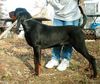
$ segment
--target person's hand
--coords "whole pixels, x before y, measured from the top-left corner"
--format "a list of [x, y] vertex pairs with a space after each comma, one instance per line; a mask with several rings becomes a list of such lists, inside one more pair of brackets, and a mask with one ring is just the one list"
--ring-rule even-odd
[[48, 5], [50, 1], [51, 0], [46, 0], [46, 5]]

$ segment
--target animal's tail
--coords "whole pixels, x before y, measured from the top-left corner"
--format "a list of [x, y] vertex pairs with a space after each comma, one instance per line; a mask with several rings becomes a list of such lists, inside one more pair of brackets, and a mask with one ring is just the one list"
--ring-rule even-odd
[[80, 5], [79, 8], [83, 16], [83, 22], [81, 26], [79, 27], [84, 28], [85, 25], [87, 21], [87, 17], [83, 11], [82, 7]]

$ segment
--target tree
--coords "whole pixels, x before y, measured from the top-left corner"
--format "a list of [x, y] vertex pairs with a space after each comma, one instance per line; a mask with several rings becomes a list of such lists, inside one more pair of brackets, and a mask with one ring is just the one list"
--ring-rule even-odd
[[[4, 17], [3, 16], [2, 8], [3, 4], [4, 1], [7, 1], [5, 0], [0, 0], [0, 18]], [[0, 20], [0, 25], [2, 23]]]

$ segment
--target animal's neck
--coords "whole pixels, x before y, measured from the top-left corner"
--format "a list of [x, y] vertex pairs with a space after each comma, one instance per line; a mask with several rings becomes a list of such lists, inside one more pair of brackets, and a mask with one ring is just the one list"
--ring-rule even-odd
[[28, 32], [30, 30], [30, 26], [29, 28], [28, 25], [27, 21], [33, 19], [31, 18], [23, 20], [22, 25], [24, 29], [24, 31]]
[[25, 24], [22, 23], [22, 24], [24, 31], [27, 31], [28, 30], [25, 25]]
[[31, 28], [27, 27], [27, 21], [33, 18], [32, 17], [30, 14], [26, 14], [28, 15], [24, 15], [24, 17], [22, 21], [22, 25], [24, 29], [24, 31], [29, 31], [30, 29]]
[[27, 15], [25, 16], [24, 17], [24, 21], [25, 21], [32, 18], [32, 16], [31, 15]]

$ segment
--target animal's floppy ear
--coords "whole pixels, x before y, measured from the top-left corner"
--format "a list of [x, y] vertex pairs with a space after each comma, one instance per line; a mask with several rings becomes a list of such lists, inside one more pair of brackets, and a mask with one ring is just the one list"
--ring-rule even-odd
[[19, 33], [19, 29], [21, 24], [21, 18], [19, 16], [17, 19], [16, 31], [18, 33]]
[[14, 15], [15, 17], [16, 15], [16, 19], [18, 19], [20, 15], [20, 12], [16, 12], [15, 10]]

